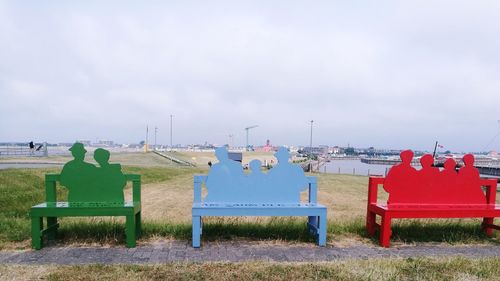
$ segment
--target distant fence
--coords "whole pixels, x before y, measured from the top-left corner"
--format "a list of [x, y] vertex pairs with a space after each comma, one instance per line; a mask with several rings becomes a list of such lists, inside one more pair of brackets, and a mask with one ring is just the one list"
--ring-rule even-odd
[[38, 144], [40, 145], [35, 145], [35, 146], [32, 150], [28, 145], [24, 146], [0, 146], [0, 157], [4, 157], [33, 156], [44, 157], [48, 156], [48, 152], [46, 144]]
[[195, 167], [196, 165], [187, 161], [182, 160], [174, 157], [170, 155], [162, 153], [163, 152], [156, 151], [154, 151], [152, 152], [160, 156], [168, 159], [180, 165], [184, 166], [188, 166]]
[[500, 167], [491, 167], [477, 166], [475, 167], [479, 170], [480, 174], [485, 175], [500, 177]]
[[338, 167], [337, 169], [328, 171], [327, 170], [325, 166], [323, 170], [324, 173], [345, 174], [355, 175], [368, 176], [377, 175], [382, 176], [386, 176], [390, 168], [386, 168], [382, 170], [380, 169], [369, 169], [344, 167]]

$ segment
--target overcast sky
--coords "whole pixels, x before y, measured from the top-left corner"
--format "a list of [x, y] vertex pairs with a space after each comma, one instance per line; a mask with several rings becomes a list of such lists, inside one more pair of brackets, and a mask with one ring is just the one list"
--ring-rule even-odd
[[309, 145], [310, 120], [313, 120], [313, 145], [326, 144], [358, 147], [432, 149], [437, 139], [447, 150], [460, 151], [500, 150], [500, 123], [500, 1], [175, 1], [0, 1], [0, 141], [70, 142], [77, 139], [112, 140], [122, 143], [137, 143], [145, 138], [147, 124], [150, 129], [149, 140], [154, 140], [154, 127], [158, 126], [157, 143], [170, 144], [170, 115], [173, 115], [173, 144], [214, 143], [227, 144], [232, 133], [236, 145], [245, 145], [245, 126], [260, 125], [250, 131], [250, 144], [261, 145], [269, 138], [273, 144]]

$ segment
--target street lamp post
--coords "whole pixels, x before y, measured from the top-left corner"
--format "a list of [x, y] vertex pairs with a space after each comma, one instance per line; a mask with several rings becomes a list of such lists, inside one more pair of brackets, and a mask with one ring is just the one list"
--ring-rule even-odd
[[157, 143], [157, 129], [158, 129], [155, 125], [155, 133], [154, 148], [155, 152], [156, 151]]
[[310, 150], [309, 157], [312, 158], [312, 140], [313, 126], [313, 122], [315, 121], [311, 120], [310, 123], [311, 123], [310, 128]]
[[172, 134], [173, 128], [172, 130], [173, 126], [172, 128], [173, 124], [172, 126], [173, 122], [173, 115], [170, 115], [170, 146], [171, 150], [173, 149]]
[[146, 129], [146, 139], [144, 149], [145, 152], [148, 152], [148, 145], [149, 139], [148, 141], [149, 135], [149, 129], [147, 124]]

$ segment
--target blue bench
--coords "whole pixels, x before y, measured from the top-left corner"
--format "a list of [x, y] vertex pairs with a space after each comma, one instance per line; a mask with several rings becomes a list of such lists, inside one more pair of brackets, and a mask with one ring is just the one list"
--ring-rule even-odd
[[[275, 155], [278, 160], [278, 164], [266, 174], [260, 170], [260, 161], [254, 159], [250, 164], [250, 173], [244, 174], [240, 163], [230, 160], [227, 156], [227, 150], [223, 147], [216, 150], [216, 155], [219, 162], [212, 165], [208, 175], [194, 175], [194, 199], [192, 209], [192, 246], [196, 248], [201, 246], [202, 218], [208, 216], [308, 216], [308, 229], [316, 237], [318, 245], [322, 246], [326, 245], [327, 210], [325, 206], [317, 203], [317, 184], [316, 177], [306, 177], [301, 167], [288, 163], [289, 154], [285, 148], [280, 148]], [[308, 202], [300, 202], [300, 191], [308, 191]], [[207, 190], [207, 194], [203, 199], [202, 192], [203, 185]]]

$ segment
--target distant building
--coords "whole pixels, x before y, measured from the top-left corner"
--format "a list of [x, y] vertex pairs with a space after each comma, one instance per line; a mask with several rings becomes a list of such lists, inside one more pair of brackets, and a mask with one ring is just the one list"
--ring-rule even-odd
[[96, 143], [100, 146], [107, 146], [111, 147], [114, 146], [114, 141], [108, 140], [101, 140]]
[[343, 148], [338, 146], [335, 146], [329, 149], [329, 153], [332, 154], [337, 155], [342, 154], [344, 153], [344, 149]]
[[270, 140], [267, 140], [265, 145], [260, 147], [255, 148], [255, 151], [264, 152], [270, 152], [275, 150], [274, 148], [271, 144]]
[[323, 155], [328, 153], [329, 151], [329, 147], [325, 145], [321, 145], [317, 147], [305, 147], [302, 149], [302, 153], [308, 154], [319, 155]]
[[91, 146], [91, 141], [89, 140], [77, 140], [75, 141], [81, 143], [85, 146]]
[[130, 148], [141, 148], [145, 145], [141, 144], [128, 144], [127, 147]]

